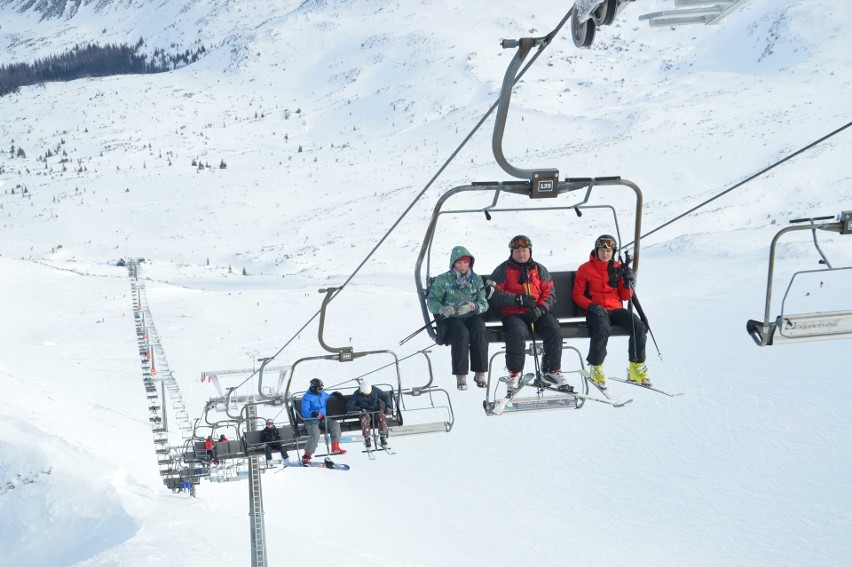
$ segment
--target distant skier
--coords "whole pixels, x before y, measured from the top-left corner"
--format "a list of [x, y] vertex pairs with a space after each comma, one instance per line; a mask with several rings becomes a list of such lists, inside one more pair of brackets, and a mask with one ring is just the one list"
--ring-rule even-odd
[[822, 281], [820, 281], [820, 288], [823, 288], [824, 282]]
[[510, 257], [493, 271], [488, 284], [494, 283], [495, 289], [487, 291], [491, 307], [499, 309], [505, 334], [506, 354], [506, 366], [509, 372], [507, 384], [510, 396], [518, 389], [525, 361], [525, 341], [531, 338], [531, 327], [543, 338], [544, 352], [542, 363], [543, 381], [549, 386], [569, 391], [574, 389], [561, 374], [562, 340], [559, 323], [550, 311], [556, 303], [556, 296], [548, 269], [532, 259], [532, 242], [527, 236], [519, 235], [509, 241]]
[[392, 407], [392, 400], [390, 395], [379, 388], [373, 387], [368, 382], [363, 382], [358, 390], [346, 401], [346, 411], [350, 413], [361, 411], [360, 422], [366, 448], [371, 448], [370, 432], [371, 428], [371, 417], [375, 416], [379, 431], [381, 447], [387, 447], [388, 426], [386, 414], [390, 412]]
[[[341, 428], [339, 423], [332, 419], [326, 419], [326, 411], [329, 394], [324, 391], [324, 385], [321, 379], [315, 378], [310, 381], [309, 391], [304, 394], [301, 403], [301, 413], [306, 425], [309, 437], [305, 445], [302, 462], [303, 466], [310, 466], [312, 456], [318, 446], [320, 434], [320, 428], [330, 433], [332, 442], [331, 447], [332, 454], [344, 454], [348, 452], [340, 447]], [[341, 395], [338, 391], [334, 395]]]
[[261, 439], [265, 444], [265, 453], [267, 464], [267, 466], [270, 466], [272, 458], [272, 449], [279, 449], [283, 461], [288, 458], [288, 454], [286, 450], [283, 446], [280, 439], [280, 434], [278, 430], [275, 426], [273, 420], [267, 419], [266, 425], [261, 434]]
[[621, 326], [630, 333], [628, 348], [629, 359], [628, 380], [643, 385], [651, 385], [645, 361], [646, 328], [639, 317], [627, 310], [623, 308], [623, 301], [628, 301], [633, 293], [634, 274], [630, 266], [622, 266], [615, 258], [617, 243], [613, 236], [605, 234], [597, 238], [589, 261], [580, 266], [575, 277], [572, 298], [577, 305], [587, 311], [586, 319], [589, 326], [591, 337], [587, 360], [591, 367], [591, 378], [600, 388], [606, 388], [606, 377], [602, 366], [607, 353], [606, 348], [612, 323]]
[[204, 446], [206, 454], [205, 461], [209, 463], [213, 457], [213, 451], [215, 443], [214, 442], [212, 436], [208, 436], [205, 441]]
[[464, 246], [456, 246], [451, 251], [450, 270], [437, 276], [431, 286], [426, 301], [428, 310], [437, 316], [438, 335], [442, 344], [447, 344], [444, 339], [451, 345], [451, 365], [459, 390], [467, 390], [467, 375], [470, 368], [474, 371], [474, 380], [478, 387], [483, 388], [487, 385], [485, 375], [488, 368], [488, 344], [486, 327], [480, 315], [489, 309], [482, 278], [472, 270], [475, 259]]

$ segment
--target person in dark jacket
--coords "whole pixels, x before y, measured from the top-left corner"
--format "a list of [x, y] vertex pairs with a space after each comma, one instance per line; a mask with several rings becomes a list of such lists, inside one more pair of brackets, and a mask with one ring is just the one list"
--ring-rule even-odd
[[580, 266], [575, 277], [572, 295], [574, 302], [587, 312], [586, 318], [590, 331], [591, 338], [587, 360], [590, 365], [591, 378], [602, 389], [606, 389], [606, 377], [602, 366], [607, 353], [607, 346], [611, 325], [616, 324], [627, 330], [630, 335], [628, 346], [629, 359], [628, 380], [643, 385], [651, 385], [645, 364], [646, 327], [637, 315], [623, 308], [623, 301], [629, 301], [633, 293], [634, 275], [630, 266], [623, 266], [615, 258], [617, 243], [613, 236], [605, 234], [597, 238], [589, 261]]
[[488, 368], [488, 344], [486, 326], [480, 315], [488, 310], [482, 278], [472, 271], [475, 259], [465, 247], [457, 246], [452, 249], [450, 260], [450, 270], [436, 277], [431, 286], [426, 301], [428, 310], [436, 316], [439, 336], [446, 336], [451, 346], [451, 357], [452, 371], [456, 378], [458, 390], [467, 390], [467, 375], [471, 367], [475, 374], [474, 380], [478, 387], [483, 388], [487, 385], [485, 375]]
[[563, 376], [561, 372], [562, 340], [559, 324], [551, 311], [556, 302], [556, 296], [551, 276], [545, 267], [532, 259], [532, 243], [530, 237], [519, 235], [509, 240], [510, 258], [495, 269], [486, 285], [495, 289], [486, 291], [492, 308], [499, 310], [506, 338], [506, 366], [509, 373], [507, 386], [510, 397], [518, 389], [525, 361], [525, 341], [530, 339], [532, 329], [543, 338], [544, 354], [542, 362], [542, 380], [551, 387], [567, 391], [574, 391], [572, 387]]
[[[301, 399], [301, 414], [304, 420], [309, 436], [304, 449], [302, 462], [303, 466], [310, 466], [312, 456], [318, 446], [321, 428], [331, 434], [331, 450], [331, 454], [345, 454], [347, 450], [340, 448], [341, 429], [340, 425], [335, 419], [326, 419], [327, 407], [327, 402], [330, 395], [324, 391], [324, 385], [321, 379], [315, 378], [310, 381], [309, 389]], [[341, 392], [334, 392], [333, 395], [340, 396]]]
[[375, 387], [364, 381], [359, 388], [347, 401], [345, 406], [348, 413], [361, 412], [360, 421], [365, 444], [367, 448], [371, 447], [370, 433], [372, 416], [375, 416], [379, 431], [381, 447], [387, 447], [388, 425], [386, 416], [392, 409], [392, 400], [390, 395], [379, 388]]
[[288, 453], [281, 443], [279, 431], [275, 426], [273, 420], [267, 420], [266, 425], [261, 434], [261, 439], [265, 444], [265, 449], [267, 464], [268, 466], [272, 458], [272, 449], [274, 448], [279, 450], [283, 461], [288, 458]]

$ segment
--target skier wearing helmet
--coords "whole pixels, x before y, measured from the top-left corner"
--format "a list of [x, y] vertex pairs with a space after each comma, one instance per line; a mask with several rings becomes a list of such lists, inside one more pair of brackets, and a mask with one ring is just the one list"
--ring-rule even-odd
[[637, 384], [649, 386], [651, 382], [645, 364], [646, 328], [639, 317], [623, 307], [623, 302], [631, 299], [633, 293], [634, 275], [632, 269], [616, 260], [617, 242], [612, 235], [604, 234], [596, 239], [589, 261], [580, 266], [575, 277], [572, 295], [573, 301], [587, 312], [586, 320], [589, 326], [591, 337], [587, 360], [590, 365], [592, 380], [602, 389], [606, 389], [606, 377], [602, 366], [607, 353], [606, 348], [612, 324], [619, 325], [630, 333], [628, 348], [629, 359], [628, 380]]
[[499, 309], [505, 334], [508, 396], [512, 396], [519, 386], [525, 360], [525, 341], [530, 339], [532, 329], [543, 338], [544, 354], [542, 361], [542, 380], [550, 387], [570, 392], [574, 389], [561, 374], [562, 339], [559, 324], [550, 311], [556, 303], [556, 297], [551, 276], [545, 267], [532, 259], [532, 243], [530, 237], [519, 235], [509, 241], [510, 257], [494, 270], [488, 283], [494, 283], [494, 292], [489, 291], [489, 302], [493, 308]]
[[[330, 396], [324, 389], [324, 385], [321, 379], [315, 378], [310, 381], [309, 389], [303, 396], [301, 402], [301, 414], [305, 422], [309, 438], [305, 444], [302, 462], [303, 466], [310, 466], [312, 456], [318, 446], [321, 428], [331, 434], [331, 454], [344, 454], [348, 452], [340, 447], [341, 428], [339, 423], [335, 420], [326, 418], [327, 401]], [[331, 395], [341, 396], [341, 392], [335, 392]]]

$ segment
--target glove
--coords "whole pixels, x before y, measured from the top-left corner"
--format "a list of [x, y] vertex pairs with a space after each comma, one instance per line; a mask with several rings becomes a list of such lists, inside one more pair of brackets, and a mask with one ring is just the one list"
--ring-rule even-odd
[[535, 307], [535, 303], [536, 301], [534, 297], [530, 295], [515, 295], [514, 300], [515, 304], [519, 307], [522, 307], [527, 309], [531, 309]]
[[528, 310], [524, 315], [523, 318], [526, 324], [531, 324], [535, 323], [538, 319], [546, 313], [546, 309], [540, 306]]
[[321, 413], [315, 411], [311, 413], [311, 417], [318, 418], [316, 419], [320, 420], [324, 419], [324, 415]]
[[332, 392], [331, 396], [338, 397], [343, 397], [343, 395], [342, 393], [338, 391], [333, 391], [335, 392]]
[[495, 290], [496, 284], [493, 280], [488, 279], [484, 283], [483, 291], [485, 295], [486, 300], [491, 298]]
[[476, 312], [477, 308], [476, 304], [472, 302], [467, 302], [462, 304], [462, 305], [458, 307], [457, 312], [460, 315], [464, 315], [471, 312]]
[[635, 280], [635, 276], [632, 268], [628, 266], [624, 266], [622, 272], [622, 277], [625, 287], [630, 287], [634, 284]]
[[439, 313], [445, 317], [450, 317], [454, 315], [456, 311], [454, 310], [456, 309], [451, 306], [443, 306], [439, 311]]
[[596, 304], [590, 304], [587, 310], [588, 314], [600, 317], [608, 317], [608, 314], [606, 310], [602, 305]]

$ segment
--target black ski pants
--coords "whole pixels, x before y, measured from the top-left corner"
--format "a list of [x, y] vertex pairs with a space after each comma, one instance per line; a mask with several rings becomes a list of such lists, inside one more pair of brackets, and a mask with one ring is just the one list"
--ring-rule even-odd
[[488, 372], [488, 349], [487, 332], [484, 322], [480, 316], [476, 314], [466, 318], [460, 318], [452, 317], [441, 320], [438, 324], [444, 327], [443, 331], [451, 347], [452, 373], [456, 375], [467, 375], [471, 369], [475, 372]]
[[280, 451], [282, 458], [286, 460], [288, 456], [287, 452], [284, 448], [280, 441], [274, 441], [266, 444], [265, 450], [266, 456], [266, 460], [268, 461], [272, 459], [272, 448], [276, 449]]
[[588, 364], [597, 366], [602, 364], [607, 354], [607, 345], [612, 325], [617, 325], [625, 329], [630, 335], [628, 347], [629, 362], [645, 362], [646, 356], [645, 350], [647, 330], [639, 317], [633, 312], [631, 321], [631, 314], [629, 310], [622, 308], [607, 311], [607, 317], [599, 316], [589, 313], [587, 317], [591, 337], [589, 352], [587, 358]]
[[[506, 354], [506, 366], [508, 370], [522, 372], [524, 368], [525, 358], [525, 341], [531, 339], [530, 328], [524, 321], [522, 315], [503, 315], [501, 318], [505, 334]], [[559, 324], [555, 317], [548, 312], [534, 323], [536, 334], [541, 337], [544, 347], [544, 354], [541, 367], [543, 372], [547, 372], [561, 370], [562, 340]]]

